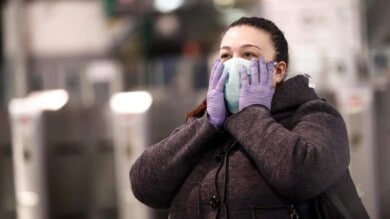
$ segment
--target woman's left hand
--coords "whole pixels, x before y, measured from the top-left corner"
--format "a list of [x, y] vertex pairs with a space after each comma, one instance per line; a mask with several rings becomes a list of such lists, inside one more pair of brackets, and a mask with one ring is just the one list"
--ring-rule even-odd
[[275, 90], [273, 87], [273, 73], [274, 67], [272, 61], [267, 63], [262, 56], [259, 60], [255, 59], [252, 59], [250, 65], [250, 74], [248, 75], [245, 68], [242, 68], [241, 73], [241, 85], [239, 103], [239, 111], [247, 107], [255, 104], [259, 104], [265, 106], [269, 111], [271, 108], [271, 103], [273, 95]]

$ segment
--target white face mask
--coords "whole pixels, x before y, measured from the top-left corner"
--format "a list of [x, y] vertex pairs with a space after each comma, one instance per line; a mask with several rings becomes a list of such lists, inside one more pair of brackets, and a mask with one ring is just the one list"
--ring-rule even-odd
[[238, 112], [239, 108], [239, 100], [241, 84], [241, 76], [240, 72], [243, 65], [246, 69], [247, 74], [249, 74], [250, 65], [250, 61], [242, 58], [232, 58], [225, 62], [224, 63], [224, 69], [227, 73], [228, 74], [228, 78], [225, 84], [224, 94], [228, 110], [232, 113], [234, 113]]

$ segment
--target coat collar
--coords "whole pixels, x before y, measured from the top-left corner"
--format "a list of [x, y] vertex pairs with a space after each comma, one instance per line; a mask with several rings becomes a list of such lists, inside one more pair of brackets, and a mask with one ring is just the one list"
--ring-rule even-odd
[[309, 79], [304, 75], [298, 75], [283, 82], [275, 89], [275, 93], [272, 100], [271, 111], [272, 115], [273, 114], [281, 113], [287, 111], [294, 110], [303, 104], [311, 100], [319, 99], [313, 88], [309, 88]]

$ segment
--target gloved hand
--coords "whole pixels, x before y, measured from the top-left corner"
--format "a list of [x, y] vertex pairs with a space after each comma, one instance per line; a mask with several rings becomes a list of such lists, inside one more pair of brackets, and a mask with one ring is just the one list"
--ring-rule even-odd
[[250, 65], [250, 75], [248, 75], [245, 68], [242, 68], [241, 73], [241, 84], [239, 104], [239, 111], [251, 105], [260, 104], [264, 106], [269, 110], [271, 109], [271, 103], [273, 95], [275, 90], [272, 85], [273, 79], [273, 71], [274, 67], [272, 61], [267, 63], [263, 57], [258, 60], [252, 58]]
[[207, 115], [209, 120], [215, 127], [220, 128], [222, 127], [227, 117], [227, 111], [224, 100], [224, 95], [223, 91], [225, 82], [227, 77], [227, 72], [223, 71], [224, 67], [223, 62], [219, 59], [214, 62], [214, 65], [213, 65], [209, 82], [209, 86], [207, 94]]

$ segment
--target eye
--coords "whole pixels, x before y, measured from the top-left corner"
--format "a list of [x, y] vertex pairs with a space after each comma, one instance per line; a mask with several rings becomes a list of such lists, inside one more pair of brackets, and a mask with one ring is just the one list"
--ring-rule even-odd
[[220, 59], [225, 60], [232, 58], [231, 57], [231, 55], [227, 53], [223, 53], [220, 55]]
[[248, 59], [257, 58], [258, 57], [255, 53], [251, 52], [244, 52], [242, 55], [243, 58]]

